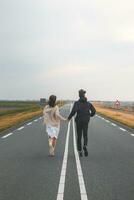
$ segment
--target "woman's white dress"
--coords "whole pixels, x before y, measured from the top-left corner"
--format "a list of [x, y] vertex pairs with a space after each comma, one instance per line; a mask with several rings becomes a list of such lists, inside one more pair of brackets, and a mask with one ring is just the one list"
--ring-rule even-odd
[[48, 133], [48, 137], [52, 137], [51, 138], [55, 137], [57, 140], [58, 137], [60, 128], [59, 127], [55, 127], [50, 124], [47, 124], [46, 127], [46, 132]]
[[48, 133], [48, 137], [52, 137], [51, 138], [55, 137], [57, 139], [59, 134], [60, 128], [60, 122], [61, 120], [65, 121], [66, 119], [60, 115], [59, 111], [59, 107], [57, 106], [53, 107], [49, 107], [48, 104], [44, 109], [43, 113], [44, 117], [44, 124], [46, 124], [46, 132]]

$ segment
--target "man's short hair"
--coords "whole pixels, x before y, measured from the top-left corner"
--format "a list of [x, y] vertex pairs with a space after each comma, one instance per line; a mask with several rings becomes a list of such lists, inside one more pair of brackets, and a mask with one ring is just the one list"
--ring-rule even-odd
[[79, 97], [81, 97], [85, 96], [86, 91], [82, 89], [80, 89], [79, 92]]

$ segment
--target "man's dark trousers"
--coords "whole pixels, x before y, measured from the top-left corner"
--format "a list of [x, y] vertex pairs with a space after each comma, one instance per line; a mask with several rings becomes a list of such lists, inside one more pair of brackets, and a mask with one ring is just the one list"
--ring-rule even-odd
[[81, 146], [82, 134], [83, 136], [84, 142], [84, 146], [87, 146], [88, 142], [88, 122], [84, 122], [78, 121], [80, 122], [76, 122], [77, 134], [77, 145], [78, 151], [82, 151], [82, 144]]

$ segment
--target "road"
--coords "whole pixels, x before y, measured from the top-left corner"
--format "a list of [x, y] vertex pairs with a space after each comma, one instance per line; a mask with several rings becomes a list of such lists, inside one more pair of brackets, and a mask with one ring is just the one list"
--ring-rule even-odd
[[[88, 146], [89, 156], [80, 158], [78, 157], [75, 144], [75, 128], [73, 120], [69, 123], [62, 123], [56, 150], [56, 155], [53, 157], [48, 156], [48, 143], [47, 136], [45, 129], [42, 125], [42, 117], [25, 124], [23, 126], [13, 130], [12, 133], [8, 132], [0, 136], [0, 200], [59, 200], [64, 198], [64, 200], [114, 200], [134, 200], [134, 135], [119, 125], [97, 115], [91, 120], [89, 127], [89, 148]], [[68, 116], [70, 108], [70, 105], [66, 105], [60, 111], [63, 116]]]

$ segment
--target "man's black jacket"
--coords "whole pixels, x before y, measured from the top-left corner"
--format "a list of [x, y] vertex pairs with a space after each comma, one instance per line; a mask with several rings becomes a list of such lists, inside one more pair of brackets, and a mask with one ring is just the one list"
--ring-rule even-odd
[[77, 122], [83, 122], [88, 123], [90, 119], [90, 117], [93, 117], [95, 115], [96, 111], [93, 105], [89, 102], [87, 100], [84, 96], [83, 98], [81, 98], [77, 101], [75, 102], [71, 112], [68, 118], [69, 120], [77, 113], [75, 120], [77, 124]]

